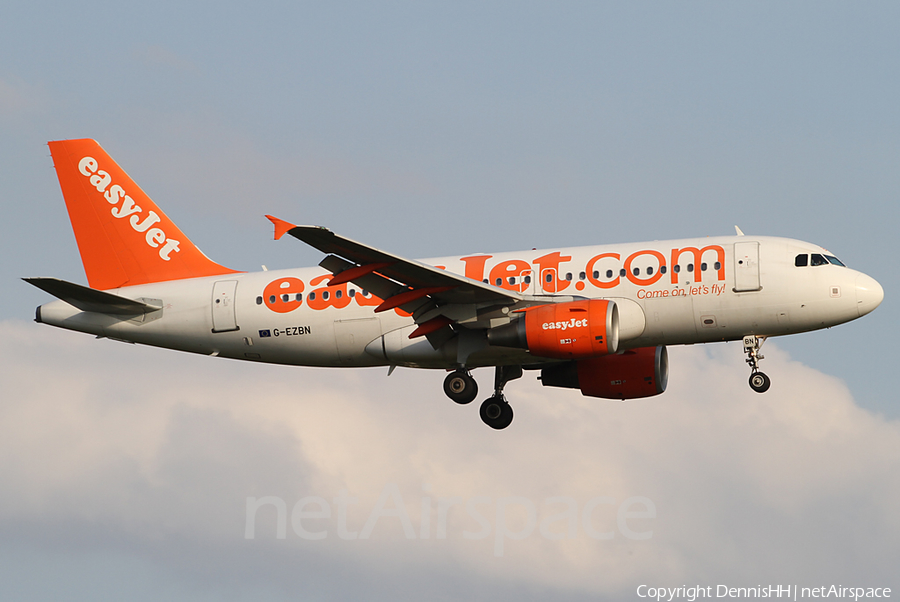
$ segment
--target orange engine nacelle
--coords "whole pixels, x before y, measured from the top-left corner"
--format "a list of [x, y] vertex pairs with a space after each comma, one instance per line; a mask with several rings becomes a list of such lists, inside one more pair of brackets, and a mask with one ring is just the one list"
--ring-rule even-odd
[[620, 354], [584, 359], [554, 365], [541, 369], [541, 381], [544, 386], [566, 387], [580, 389], [583, 395], [587, 396], [611, 399], [631, 399], [654, 396], [663, 393], [666, 389], [668, 374], [667, 350], [665, 346], [658, 346], [628, 350]]
[[597, 357], [617, 352], [618, 342], [618, 311], [615, 302], [606, 300], [586, 300], [538, 306], [524, 310], [524, 318], [520, 318], [511, 323], [488, 331], [488, 341], [493, 345], [526, 348], [536, 357], [564, 359], [575, 359]]

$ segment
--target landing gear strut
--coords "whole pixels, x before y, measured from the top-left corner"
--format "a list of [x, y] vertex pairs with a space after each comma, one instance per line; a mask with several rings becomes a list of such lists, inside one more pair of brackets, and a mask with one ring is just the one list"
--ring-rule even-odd
[[523, 373], [522, 366], [497, 366], [495, 370], [495, 383], [494, 394], [482, 403], [480, 410], [480, 415], [484, 423], [490, 427], [499, 430], [503, 429], [509, 426], [513, 419], [513, 411], [502, 392], [507, 382], [521, 377]]
[[758, 337], [753, 335], [743, 336], [743, 343], [744, 351], [748, 356], [746, 362], [751, 366], [751, 374], [749, 380], [749, 384], [752, 389], [758, 393], [762, 393], [768, 390], [771, 384], [771, 379], [765, 374], [759, 370], [759, 361], [765, 358], [758, 352], [765, 341], [767, 337]]
[[444, 382], [444, 392], [450, 399], [459, 404], [467, 404], [473, 401], [476, 397], [478, 393], [477, 383], [471, 375], [467, 371], [461, 370], [456, 370], [448, 375]]

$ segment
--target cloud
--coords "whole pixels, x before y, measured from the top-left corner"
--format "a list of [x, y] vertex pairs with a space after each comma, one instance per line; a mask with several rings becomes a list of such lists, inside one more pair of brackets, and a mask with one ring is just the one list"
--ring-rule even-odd
[[[245, 598], [264, 590], [274, 597], [293, 598], [300, 587], [312, 597], [386, 597], [441, 594], [449, 598], [615, 598], [632, 594], [638, 585], [798, 583], [816, 585], [822, 580], [873, 586], [897, 585], [892, 559], [900, 539], [895, 507], [900, 491], [900, 425], [860, 409], [842, 382], [794, 361], [770, 341], [764, 367], [775, 383], [764, 396], [750, 392], [740, 350], [732, 344], [671, 349], [670, 391], [660, 397], [623, 403], [581, 397], [577, 392], [540, 387], [530, 374], [506, 388], [517, 413], [511, 428], [497, 433], [479, 423], [477, 405], [457, 406], [442, 396], [440, 372], [400, 370], [388, 379], [382, 370], [332, 370], [256, 365], [121, 344], [11, 320], [0, 324], [0, 372], [5, 391], [0, 408], [0, 532], [7, 543], [72, 564], [82, 550], [129, 559], [188, 591]], [[305, 540], [293, 530], [289, 513], [302, 498], [323, 497], [333, 516], [302, 522], [306, 529], [328, 533], [322, 541]], [[247, 497], [282, 499], [288, 512], [285, 539], [277, 539], [277, 513], [272, 505], [257, 511], [254, 539], [245, 539]], [[337, 531], [338, 496], [357, 498], [347, 509], [346, 529], [358, 534], [385, 503], [368, 539], [342, 540]], [[540, 533], [569, 535], [567, 519], [549, 520], [569, 507], [549, 498], [568, 498], [577, 510], [573, 538], [551, 539]], [[626, 518], [623, 531], [618, 513], [646, 511], [643, 501], [622, 509], [627, 499], [638, 497], [651, 501], [656, 518]], [[460, 499], [446, 513], [446, 538], [438, 538], [439, 500]], [[592, 503], [591, 528], [613, 534], [611, 539], [592, 539], [580, 515]], [[485, 529], [465, 507], [467, 501], [485, 518], [487, 537], [466, 538]], [[483, 369], [475, 373], [485, 389], [492, 376]], [[647, 539], [627, 538], [628, 531], [653, 534]], [[404, 512], [416, 536], [407, 540]], [[423, 532], [422, 507], [428, 508], [428, 528]], [[496, 538], [502, 527], [514, 536]]]

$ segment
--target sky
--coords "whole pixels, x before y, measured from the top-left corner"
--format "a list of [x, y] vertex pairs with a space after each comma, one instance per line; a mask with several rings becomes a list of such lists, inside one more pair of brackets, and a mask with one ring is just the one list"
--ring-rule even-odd
[[[888, 2], [618, 3], [453, 2], [66, 3], [12, 1], [0, 21], [0, 245], [0, 599], [92, 600], [102, 598], [197, 600], [390, 598], [611, 600], [637, 596], [636, 587], [796, 584], [900, 588], [895, 569], [900, 553], [900, 407], [894, 390], [898, 265], [893, 260], [900, 195], [900, 8]], [[316, 265], [321, 255], [293, 240], [273, 241], [267, 212], [295, 223], [313, 223], [409, 258], [728, 234], [785, 236], [819, 244], [883, 284], [886, 299], [875, 313], [837, 328], [767, 341], [763, 366], [774, 386], [762, 397], [749, 391], [743, 353], [737, 343], [672, 348], [669, 390], [661, 397], [624, 403], [584, 398], [574, 391], [544, 389], [530, 376], [508, 385], [517, 418], [502, 434], [481, 425], [473, 408], [452, 405], [439, 390], [443, 374], [403, 369], [344, 371], [245, 364], [109, 342], [32, 323], [35, 307], [49, 298], [19, 278], [46, 275], [86, 283], [46, 144], [47, 140], [94, 137], [210, 258], [238, 270]], [[248, 508], [261, 500], [253, 528], [248, 539]], [[284, 539], [279, 538], [278, 503], [285, 507]], [[493, 375], [481, 369], [474, 374], [486, 390]]]

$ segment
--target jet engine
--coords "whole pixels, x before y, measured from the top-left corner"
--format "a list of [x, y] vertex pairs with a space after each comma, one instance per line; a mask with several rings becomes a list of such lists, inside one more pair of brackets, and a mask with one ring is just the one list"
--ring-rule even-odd
[[663, 393], [666, 389], [668, 374], [668, 362], [666, 346], [658, 346], [627, 350], [620, 354], [595, 357], [551, 365], [541, 370], [541, 381], [544, 386], [563, 387], [580, 389], [583, 395], [587, 396], [611, 399], [631, 399], [654, 396]]
[[615, 302], [595, 299], [537, 306], [523, 310], [524, 316], [516, 319], [509, 324], [489, 330], [487, 336], [489, 343], [493, 345], [528, 349], [534, 356], [549, 358], [572, 359], [599, 357], [616, 352], [618, 345], [619, 318]]

